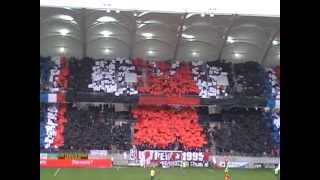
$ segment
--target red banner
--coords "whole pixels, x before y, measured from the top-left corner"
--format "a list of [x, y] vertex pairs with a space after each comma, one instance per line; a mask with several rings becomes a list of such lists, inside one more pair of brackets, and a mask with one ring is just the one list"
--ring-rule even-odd
[[88, 160], [75, 160], [53, 159], [49, 159], [45, 160], [40, 160], [40, 167], [45, 168], [111, 168], [112, 166], [112, 162], [110, 159], [106, 159]]
[[139, 98], [139, 104], [142, 105], [169, 105], [167, 104], [176, 105], [199, 105], [200, 103], [200, 99], [197, 97], [185, 97], [181, 96], [181, 97], [176, 96], [172, 97], [160, 96], [151, 96], [141, 95]]

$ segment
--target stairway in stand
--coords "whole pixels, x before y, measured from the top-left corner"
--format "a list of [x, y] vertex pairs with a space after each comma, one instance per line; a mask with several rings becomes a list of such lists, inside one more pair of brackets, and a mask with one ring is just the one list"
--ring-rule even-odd
[[213, 139], [212, 137], [211, 143], [212, 145], [210, 147], [210, 151], [212, 155], [213, 153], [213, 156], [216, 152], [216, 143]]

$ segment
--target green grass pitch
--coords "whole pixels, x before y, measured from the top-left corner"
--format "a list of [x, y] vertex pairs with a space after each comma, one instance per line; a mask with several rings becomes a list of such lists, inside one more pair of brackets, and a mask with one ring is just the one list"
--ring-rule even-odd
[[[57, 173], [57, 169], [41, 169], [40, 174], [40, 180], [150, 180], [150, 169], [137, 167], [121, 167], [119, 168], [115, 167], [108, 169], [78, 169], [62, 168]], [[172, 168], [168, 169], [158, 168], [157, 167], [156, 172], [155, 180], [223, 180], [224, 173], [224, 169], [195, 168], [186, 168], [184, 171], [179, 168]], [[231, 176], [231, 180], [279, 180], [279, 177], [275, 176], [273, 169], [228, 169]]]

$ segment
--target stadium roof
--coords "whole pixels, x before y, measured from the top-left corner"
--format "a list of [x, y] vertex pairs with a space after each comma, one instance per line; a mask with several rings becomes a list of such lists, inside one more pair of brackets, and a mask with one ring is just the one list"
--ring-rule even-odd
[[53, 56], [61, 54], [78, 57], [88, 56], [96, 58], [129, 57], [141, 57], [147, 59], [176, 59], [185, 61], [196, 60], [209, 60], [224, 59], [235, 63], [249, 61], [256, 61], [266, 66], [274, 66], [280, 64], [280, 17], [225, 14], [209, 12], [203, 13], [168, 13], [144, 11], [125, 11], [117, 9], [108, 9], [98, 10], [65, 8], [40, 7], [40, 54], [44, 56], [50, 55]]

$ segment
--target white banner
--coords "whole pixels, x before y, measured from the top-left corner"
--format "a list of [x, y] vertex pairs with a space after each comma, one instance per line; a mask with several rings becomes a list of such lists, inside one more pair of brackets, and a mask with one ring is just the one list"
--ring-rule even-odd
[[90, 150], [90, 151], [89, 155], [94, 156], [107, 156], [108, 155], [108, 151], [106, 150]]
[[56, 103], [57, 101], [57, 94], [55, 93], [52, 93], [48, 94], [48, 102], [51, 103]]
[[40, 160], [44, 160], [48, 159], [48, 154], [46, 153], [40, 153]]
[[108, 159], [107, 156], [94, 155], [90, 155], [89, 153], [88, 158], [89, 160], [93, 160], [102, 159]]
[[147, 165], [155, 161], [159, 162], [163, 167], [165, 167], [180, 166], [182, 162], [186, 162], [190, 165], [188, 166], [197, 167], [208, 167], [208, 160], [209, 154], [205, 155], [205, 153], [203, 152], [184, 152], [180, 151], [160, 150], [150, 150], [140, 151], [133, 149], [131, 149], [129, 155], [129, 165]]
[[221, 75], [217, 76], [217, 80], [216, 78], [217, 82], [218, 85], [229, 86], [228, 77], [223, 75]]
[[[245, 167], [250, 163], [246, 162], [234, 162], [230, 161], [229, 163], [228, 161], [228, 167], [231, 168], [243, 168]], [[225, 167], [225, 163], [224, 161], [220, 161], [219, 163], [219, 167]]]

